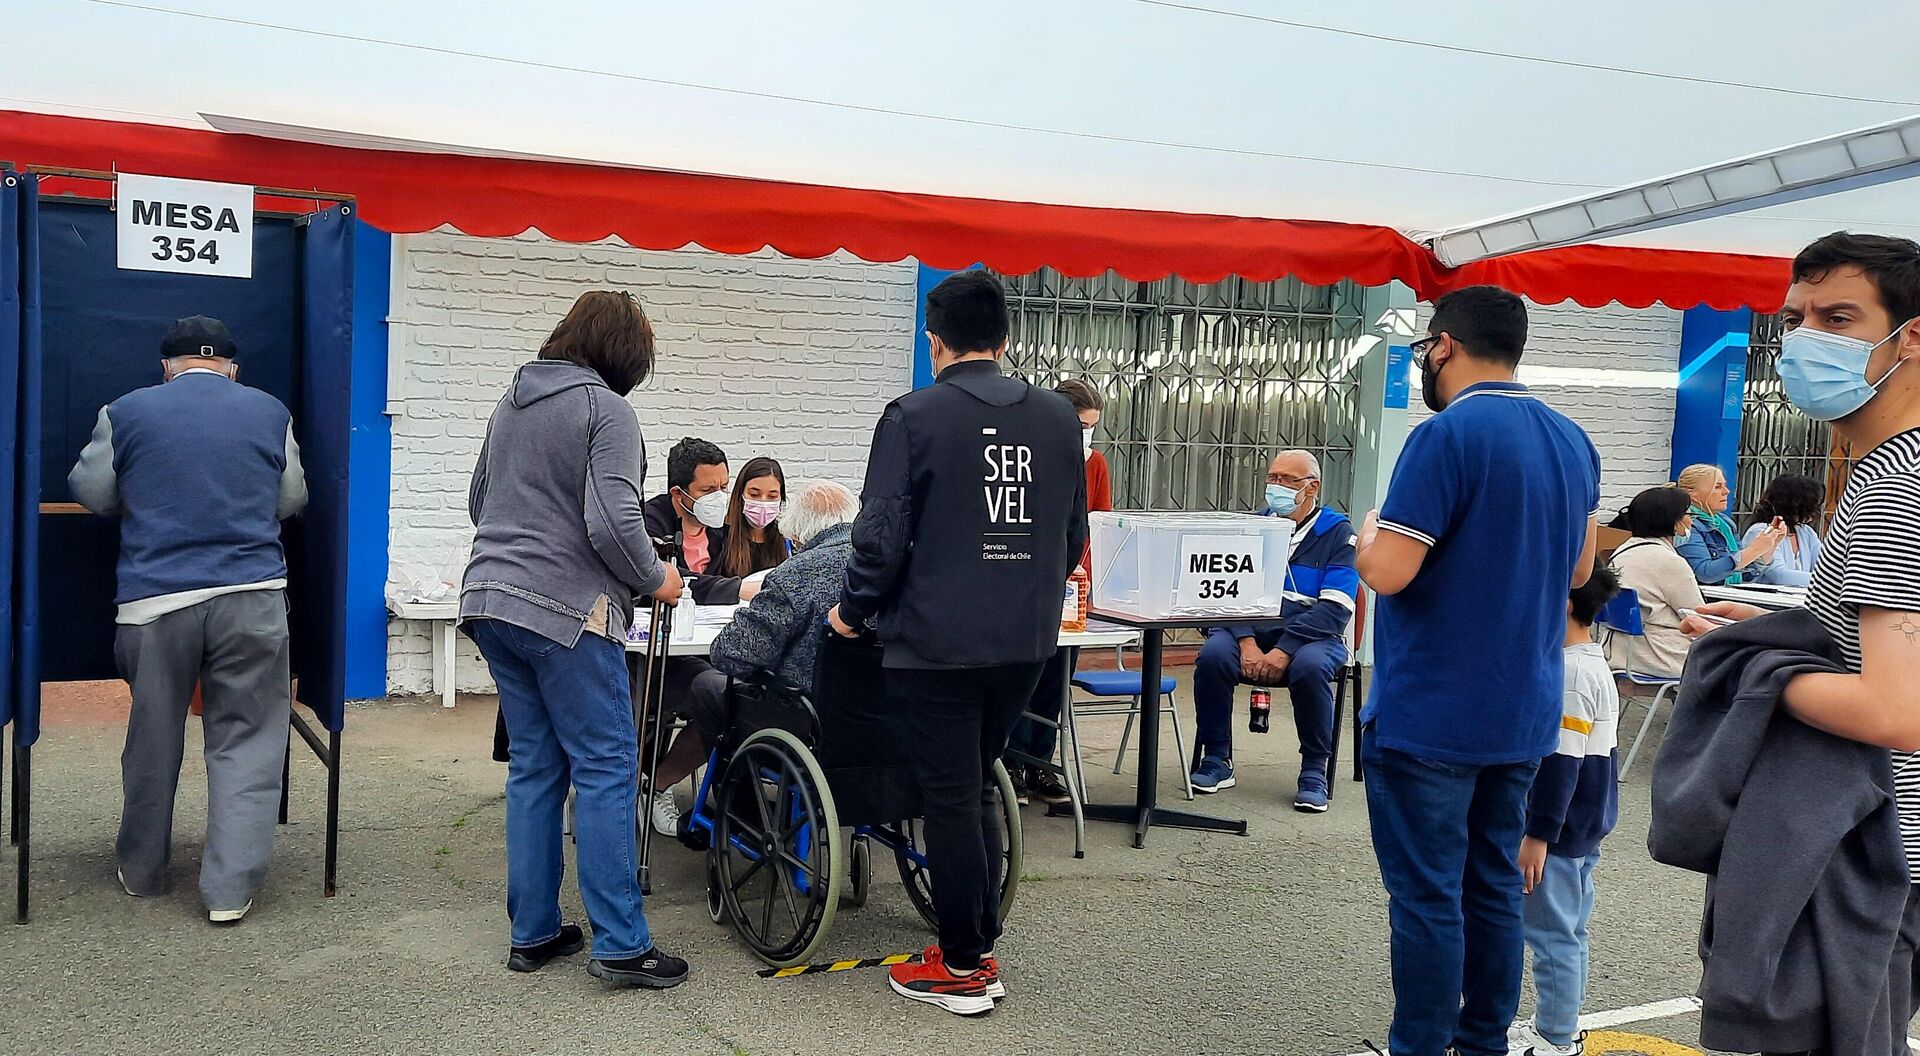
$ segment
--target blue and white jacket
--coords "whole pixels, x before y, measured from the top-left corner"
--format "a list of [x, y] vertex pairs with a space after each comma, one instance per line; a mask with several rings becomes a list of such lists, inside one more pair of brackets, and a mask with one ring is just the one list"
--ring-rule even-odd
[[[1265, 644], [1272, 631], [1261, 634], [1243, 625], [1226, 628], [1235, 638], [1257, 638], [1265, 648], [1277, 647], [1292, 656], [1312, 641], [1341, 640], [1355, 611], [1360, 580], [1356, 569], [1355, 535], [1350, 519], [1324, 506], [1296, 530], [1301, 537], [1290, 557], [1286, 590], [1315, 599], [1313, 603], [1288, 600], [1282, 608], [1283, 624], [1274, 647]], [[1259, 516], [1276, 516], [1270, 508], [1261, 508]]]
[[1557, 751], [1542, 761], [1529, 797], [1526, 833], [1548, 844], [1551, 855], [1567, 858], [1583, 858], [1593, 854], [1618, 820], [1617, 775], [1616, 763], [1620, 704], [1614, 678], [1600, 645], [1587, 643], [1565, 649], [1565, 684], [1562, 726]]

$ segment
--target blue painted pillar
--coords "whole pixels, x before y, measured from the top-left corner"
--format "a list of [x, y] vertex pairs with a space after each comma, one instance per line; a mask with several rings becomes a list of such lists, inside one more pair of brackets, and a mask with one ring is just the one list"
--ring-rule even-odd
[[355, 230], [353, 305], [352, 363], [349, 399], [347, 606], [345, 617], [345, 692], [347, 699], [368, 699], [386, 696], [387, 622], [384, 591], [387, 578], [391, 476], [391, 425], [385, 414], [388, 352], [387, 320], [390, 294], [391, 236], [361, 221]]
[[1701, 306], [1684, 312], [1672, 447], [1671, 477], [1687, 466], [1701, 462], [1721, 466], [1729, 482], [1737, 479], [1737, 458], [1741, 431], [1747, 351], [1753, 313], [1747, 308], [1723, 311]]

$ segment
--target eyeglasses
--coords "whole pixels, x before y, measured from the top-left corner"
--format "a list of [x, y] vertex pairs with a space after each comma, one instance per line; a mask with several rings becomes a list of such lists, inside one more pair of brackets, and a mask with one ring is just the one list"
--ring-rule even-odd
[[1295, 488], [1302, 487], [1319, 478], [1312, 476], [1296, 476], [1285, 474], [1268, 473], [1266, 479], [1269, 484], [1278, 484]]
[[1444, 334], [1436, 334], [1414, 341], [1408, 346], [1416, 362], [1423, 367], [1429, 354]]

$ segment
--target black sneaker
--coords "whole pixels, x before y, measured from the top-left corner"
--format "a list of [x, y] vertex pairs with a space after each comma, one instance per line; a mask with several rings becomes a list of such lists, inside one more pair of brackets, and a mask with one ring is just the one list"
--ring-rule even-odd
[[590, 975], [618, 986], [663, 989], [674, 987], [685, 980], [689, 969], [686, 961], [659, 950], [657, 945], [637, 957], [614, 960], [591, 959], [588, 968]]
[[552, 960], [580, 952], [584, 946], [584, 933], [578, 925], [564, 923], [558, 935], [544, 943], [527, 947], [511, 947], [506, 968], [518, 972], [536, 972]]
[[1028, 785], [1034, 797], [1045, 803], [1052, 804], [1065, 804], [1071, 800], [1069, 789], [1060, 776], [1050, 771], [1036, 768], [1028, 771]]
[[1009, 774], [1015, 794], [1017, 805], [1026, 807], [1030, 802], [1030, 791], [1027, 781], [1027, 770], [1023, 767], [1012, 767]]

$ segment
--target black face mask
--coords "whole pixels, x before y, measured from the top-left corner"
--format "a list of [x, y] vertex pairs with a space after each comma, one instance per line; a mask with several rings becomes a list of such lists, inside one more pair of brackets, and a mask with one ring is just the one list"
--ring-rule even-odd
[[1421, 389], [1423, 401], [1430, 411], [1437, 413], [1445, 409], [1445, 405], [1438, 392], [1438, 384], [1439, 368], [1432, 365], [1430, 354], [1422, 368]]

